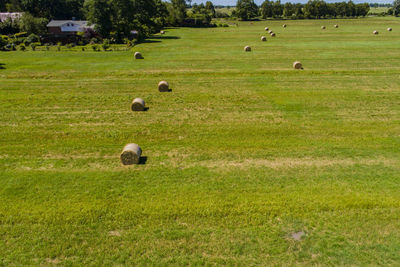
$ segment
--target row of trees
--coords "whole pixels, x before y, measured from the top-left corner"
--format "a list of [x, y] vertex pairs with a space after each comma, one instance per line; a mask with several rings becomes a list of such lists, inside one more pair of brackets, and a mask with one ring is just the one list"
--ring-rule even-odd
[[247, 20], [252, 19], [261, 15], [263, 19], [270, 18], [283, 18], [281, 17], [290, 18], [326, 18], [349, 17], [359, 17], [366, 16], [370, 10], [370, 6], [366, 3], [360, 4], [355, 4], [351, 1], [347, 2], [327, 3], [322, 0], [311, 0], [304, 4], [294, 4], [289, 2], [282, 4], [280, 0], [272, 1], [267, 0], [263, 2], [260, 8], [254, 3], [254, 0], [238, 0], [237, 2], [236, 15], [243, 20]]

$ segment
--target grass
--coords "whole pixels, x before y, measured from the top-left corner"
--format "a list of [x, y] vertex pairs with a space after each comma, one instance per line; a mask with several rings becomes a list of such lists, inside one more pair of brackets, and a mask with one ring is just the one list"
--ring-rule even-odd
[[[400, 150], [400, 56], [398, 18], [387, 17], [346, 20], [315, 20], [287, 21], [288, 28], [283, 29], [279, 21], [239, 23], [239, 27], [200, 29], [180, 28], [167, 30], [166, 35], [135, 47], [132, 51], [95, 52], [91, 51], [35, 51], [1, 53], [0, 90], [0, 266], [40, 265], [292, 265], [400, 265]], [[147, 160], [146, 164], [127, 167], [121, 166], [118, 155], [128, 142], [139, 143]], [[128, 108], [134, 97], [143, 97], [149, 108], [148, 112], [132, 113]], [[156, 86], [160, 80], [167, 80], [174, 91], [160, 94]], [[259, 41], [267, 25], [278, 34], [266, 42]], [[301, 60], [305, 70], [292, 70], [292, 62]], [[133, 60], [133, 51], [141, 51], [145, 60]], [[305, 233], [300, 241], [293, 239], [292, 234], [301, 231]], [[252, 46], [252, 53], [243, 52], [244, 45]], [[374, 36], [372, 30], [378, 30], [381, 34]]]

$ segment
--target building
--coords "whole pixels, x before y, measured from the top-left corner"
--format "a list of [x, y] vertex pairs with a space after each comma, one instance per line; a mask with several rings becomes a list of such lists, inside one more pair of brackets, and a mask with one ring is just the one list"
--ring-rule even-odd
[[65, 34], [75, 34], [79, 32], [84, 32], [86, 28], [87, 29], [94, 29], [94, 25], [88, 25], [88, 21], [70, 20], [51, 20], [47, 25], [49, 35], [50, 34], [54, 34], [58, 35]]
[[23, 13], [18, 12], [10, 13], [6, 12], [8, 13], [0, 13], [0, 22], [3, 22], [7, 20], [8, 19], [10, 19], [14, 21], [14, 20], [19, 19], [22, 15]]

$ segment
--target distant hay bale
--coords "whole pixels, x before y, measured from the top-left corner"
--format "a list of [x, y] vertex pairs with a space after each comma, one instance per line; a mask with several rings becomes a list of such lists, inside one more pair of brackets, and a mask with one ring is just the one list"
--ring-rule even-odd
[[373, 31], [374, 36], [375, 35], [378, 35], [379, 33], [379, 32], [375, 30], [376, 31]]
[[120, 159], [122, 164], [125, 165], [139, 164], [141, 155], [142, 154], [142, 150], [137, 144], [131, 143], [132, 144], [127, 144], [123, 149], [122, 154], [121, 152]]
[[388, 27], [390, 28], [387, 28], [387, 31], [392, 31], [392, 28]]
[[334, 27], [337, 28], [340, 26], [336, 24], [335, 23]]
[[285, 28], [288, 26], [285, 24], [283, 24], [282, 27]]
[[245, 46], [244, 49], [245, 52], [250, 52], [251, 51], [251, 47], [249, 46]]
[[265, 31], [268, 31], [270, 29], [267, 27], [265, 27]]
[[321, 26], [321, 29], [325, 30], [327, 28], [325, 26]]
[[140, 52], [135, 52], [134, 57], [136, 59], [144, 59], [144, 58]]
[[261, 41], [267, 41], [267, 38], [264, 36], [262, 36], [261, 39]]
[[165, 34], [165, 31], [161, 30], [163, 31], [160, 31], [160, 34]]
[[269, 35], [271, 35], [271, 37], [275, 37], [277, 35], [273, 32]]
[[298, 61], [297, 61], [293, 63], [293, 68], [296, 69], [302, 69], [302, 63]]
[[139, 98], [135, 98], [132, 103], [131, 106], [131, 110], [134, 111], [144, 111], [145, 109], [145, 103], [143, 99]]
[[168, 82], [164, 81], [160, 81], [158, 85], [159, 92], [168, 92], [170, 91]]
[[268, 33], [270, 34], [274, 31], [271, 30], [269, 30]]

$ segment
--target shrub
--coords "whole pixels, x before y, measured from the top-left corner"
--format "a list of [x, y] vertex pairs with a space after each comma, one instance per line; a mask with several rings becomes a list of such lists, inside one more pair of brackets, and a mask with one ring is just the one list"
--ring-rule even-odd
[[19, 46], [19, 50], [21, 51], [25, 51], [26, 49], [26, 47], [22, 42]]
[[95, 51], [100, 51], [99, 46], [96, 44], [92, 44], [91, 46], [94, 52]]
[[103, 50], [106, 51], [110, 48], [110, 41], [108, 39], [104, 39], [102, 46]]
[[62, 43], [60, 42], [58, 43], [57, 44], [57, 51], [61, 51], [62, 45]]
[[73, 48], [73, 44], [69, 43], [67, 44], [66, 45], [67, 50], [68, 49], [72, 49]]
[[39, 45], [36, 43], [31, 43], [30, 45], [32, 49], [32, 51], [35, 51], [37, 46]]
[[40, 42], [40, 39], [38, 35], [34, 34], [30, 34], [26, 39], [27, 42], [31, 43]]

